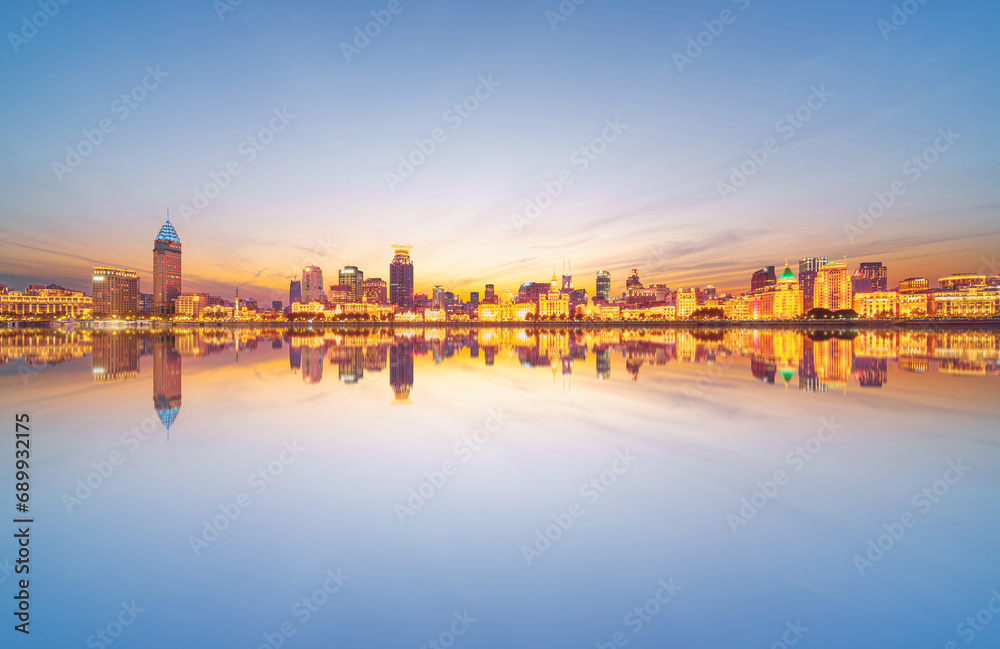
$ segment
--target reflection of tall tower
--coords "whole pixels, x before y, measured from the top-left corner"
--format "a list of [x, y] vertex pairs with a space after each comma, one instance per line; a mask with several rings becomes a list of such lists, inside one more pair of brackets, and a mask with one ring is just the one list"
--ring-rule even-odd
[[[806, 392], [816, 392], [820, 391], [819, 377], [816, 371], [814, 357], [814, 342], [807, 337], [804, 337], [803, 344], [803, 353], [798, 365], [799, 383], [799, 390]], [[822, 390], [825, 391], [825, 385]]]
[[391, 304], [405, 308], [412, 308], [414, 303], [414, 277], [413, 266], [409, 252], [412, 247], [404, 245], [394, 245], [394, 256], [389, 268], [389, 300]]
[[139, 370], [139, 351], [138, 338], [133, 335], [113, 333], [98, 333], [93, 336], [92, 359], [92, 371], [95, 382], [99, 383], [129, 380], [137, 377]]
[[302, 371], [303, 381], [307, 384], [316, 384], [322, 381], [323, 375], [323, 368], [325, 357], [325, 351], [323, 347], [305, 346], [301, 349]]
[[181, 243], [175, 230], [168, 218], [162, 227], [154, 243], [153, 256], [153, 291], [154, 313], [161, 315], [168, 315], [174, 313], [174, 300], [181, 294], [181, 258], [182, 248]]
[[595, 352], [596, 358], [596, 364], [597, 376], [599, 380], [605, 380], [610, 378], [611, 372], [611, 359], [610, 348], [603, 348], [605, 349], [600, 349]]
[[181, 357], [176, 348], [176, 338], [170, 334], [157, 336], [153, 342], [153, 399], [156, 412], [168, 433], [178, 414], [181, 404]]
[[297, 370], [301, 368], [302, 354], [302, 347], [294, 344], [289, 340], [289, 354], [290, 370]]
[[390, 348], [389, 353], [390, 383], [395, 396], [394, 405], [404, 405], [410, 403], [409, 394], [414, 382], [414, 343], [408, 339], [397, 340]]

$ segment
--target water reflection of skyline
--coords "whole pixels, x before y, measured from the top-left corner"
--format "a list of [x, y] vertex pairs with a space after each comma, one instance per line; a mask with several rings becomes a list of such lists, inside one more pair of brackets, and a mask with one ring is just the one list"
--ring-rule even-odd
[[331, 379], [333, 365], [337, 368], [336, 380], [350, 386], [387, 369], [394, 405], [410, 404], [415, 381], [415, 358], [427, 358], [439, 365], [461, 355], [487, 368], [501, 361], [532, 369], [548, 369], [555, 376], [568, 377], [583, 367], [592, 368], [598, 380], [612, 380], [613, 358], [622, 359], [627, 379], [638, 381], [641, 376], [672, 363], [714, 364], [744, 361], [755, 380], [809, 393], [846, 392], [852, 383], [863, 389], [881, 388], [888, 382], [890, 362], [903, 372], [918, 374], [933, 372], [955, 376], [997, 376], [1000, 372], [1000, 334], [992, 331], [827, 331], [731, 329], [725, 330], [541, 329], [477, 328], [337, 330], [221, 329], [185, 329], [148, 333], [69, 331], [45, 329], [0, 331], [0, 366], [15, 366], [22, 375], [29, 375], [46, 366], [91, 356], [94, 383], [129, 381], [140, 377], [140, 357], [152, 356], [153, 404], [157, 415], [168, 432], [179, 414], [182, 402], [182, 366], [184, 357], [203, 357], [224, 352], [251, 353], [262, 346], [273, 351], [288, 348], [289, 367], [309, 386]]

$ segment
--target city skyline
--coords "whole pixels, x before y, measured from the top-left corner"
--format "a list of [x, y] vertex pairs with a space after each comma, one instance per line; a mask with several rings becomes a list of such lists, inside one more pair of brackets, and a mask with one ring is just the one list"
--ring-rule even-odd
[[[316, 277], [315, 295], [312, 299], [326, 299], [327, 291], [337, 286], [330, 277], [337, 273], [338, 283], [342, 283], [345, 271], [359, 274], [354, 301], [360, 301], [365, 267], [346, 263], [328, 269], [329, 276], [325, 280], [321, 263], [306, 264], [297, 274], [290, 273], [283, 287], [272, 287], [254, 290], [254, 283], [228, 286], [219, 280], [197, 276], [193, 277], [196, 284], [192, 286], [191, 276], [184, 271], [182, 287], [172, 284], [171, 299], [175, 299], [180, 292], [217, 292], [227, 299], [242, 285], [244, 299], [248, 297], [264, 305], [277, 299], [289, 305], [293, 300], [289, 299], [290, 282], [301, 283], [307, 275]], [[774, 280], [775, 264], [769, 264], [743, 272], [734, 270], [721, 271], [722, 276], [733, 277], [731, 286], [719, 286], [693, 276], [692, 283], [671, 285], [663, 280], [664, 273], [644, 274], [642, 264], [618, 262], [595, 267], [592, 272], [577, 275], [576, 287], [585, 289], [589, 295], [599, 296], [597, 277], [610, 273], [611, 297], [616, 298], [624, 295], [629, 281], [628, 273], [638, 270], [646, 284], [664, 285], [676, 291], [691, 287], [715, 287], [720, 294], [731, 293], [735, 295], [749, 292], [758, 286], [757, 280], [760, 273], [769, 272], [772, 285]], [[71, 277], [55, 282], [53, 276], [33, 277], [22, 286], [55, 284], [68, 289], [86, 292], [93, 284], [92, 279], [93, 271], [99, 268], [114, 268], [136, 273], [140, 280], [140, 291], [145, 277], [152, 294], [156, 292], [155, 265], [162, 263], [164, 245], [178, 255], [177, 271], [180, 265], [179, 256], [181, 242], [168, 214], [154, 242], [153, 264], [145, 267], [129, 267], [125, 264], [94, 264], [83, 278]], [[968, 268], [929, 275], [911, 274], [895, 271], [890, 276], [886, 271], [887, 264], [882, 261], [857, 261], [825, 255], [817, 258], [807, 256], [787, 257], [785, 263], [793, 263], [798, 266], [796, 277], [800, 275], [805, 263], [812, 259], [828, 260], [832, 263], [847, 263], [849, 271], [852, 263], [859, 265], [854, 274], [863, 273], [866, 266], [881, 265], [883, 275], [880, 280], [884, 286], [896, 286], [905, 279], [924, 277], [933, 282], [936, 278], [965, 273], [977, 273], [989, 275], [1000, 275], [1000, 267], [995, 256], [991, 258], [983, 257], [974, 262], [966, 259], [965, 266], [973, 265], [977, 268]], [[410, 284], [413, 294], [431, 295], [433, 285], [424, 287], [422, 282], [414, 282], [412, 266], [411, 246], [394, 244], [389, 246], [395, 253], [395, 257], [381, 263], [387, 268], [386, 277], [391, 276], [399, 258], [410, 264]], [[450, 285], [442, 285], [457, 295], [479, 292], [488, 284], [504, 286], [498, 292], [515, 291], [526, 283], [538, 281], [528, 278], [534, 275], [527, 275], [508, 285], [485, 278], [481, 284], [468, 284], [464, 290]], [[567, 270], [567, 258], [562, 260], [564, 277], [573, 277], [572, 272]], [[323, 257], [315, 255], [305, 257], [305, 261], [313, 261]], [[627, 269], [616, 275], [607, 268]], [[184, 256], [186, 269], [191, 252], [189, 247], [189, 254]], [[421, 263], [420, 272], [415, 274], [417, 278], [425, 271]], [[206, 286], [215, 287], [215, 290], [198, 290]], [[718, 272], [708, 273], [708, 277], [719, 276]], [[391, 286], [387, 285], [389, 296], [393, 295]], [[403, 305], [390, 298], [389, 303]], [[311, 301], [306, 294], [302, 301]], [[10, 289], [18, 290], [15, 283]], [[7, 277], [0, 272], [0, 279]]]

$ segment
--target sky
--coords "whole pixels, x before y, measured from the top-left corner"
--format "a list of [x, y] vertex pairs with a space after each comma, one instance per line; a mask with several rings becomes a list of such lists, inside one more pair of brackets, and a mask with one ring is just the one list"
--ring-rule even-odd
[[0, 282], [19, 290], [30, 283], [54, 283], [89, 292], [92, 266], [110, 264], [139, 271], [144, 292], [151, 291], [152, 242], [169, 212], [184, 247], [184, 290], [287, 300], [288, 282], [310, 263], [322, 266], [328, 285], [346, 264], [387, 280], [393, 244], [411, 244], [417, 293], [439, 284], [462, 295], [493, 282], [499, 289], [547, 279], [571, 263], [575, 285], [593, 291], [596, 270], [610, 270], [618, 292], [633, 267], [646, 282], [747, 290], [752, 270], [808, 256], [886, 263], [891, 286], [903, 278], [996, 269], [1000, 237], [1000, 134], [996, 120], [1000, 6], [993, 3], [928, 1], [808, 3], [750, 0], [699, 2], [510, 0], [502, 3], [435, 0], [355, 1], [178, 0], [167, 3], [9, 1], [0, 12]]

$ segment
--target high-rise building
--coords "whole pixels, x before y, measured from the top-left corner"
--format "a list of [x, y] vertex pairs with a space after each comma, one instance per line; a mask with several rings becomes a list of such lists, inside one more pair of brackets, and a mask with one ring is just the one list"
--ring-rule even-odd
[[181, 294], [182, 278], [182, 245], [174, 228], [168, 218], [162, 227], [154, 243], [153, 256], [153, 282], [154, 312], [159, 315], [169, 315], [174, 313], [174, 301]]
[[833, 262], [820, 267], [816, 278], [814, 296], [814, 304], [816, 308], [824, 308], [832, 311], [853, 309], [853, 301], [851, 275], [845, 263]]
[[154, 302], [152, 293], [142, 293], [140, 292], [138, 296], [138, 311], [143, 314], [154, 313]]
[[827, 257], [808, 257], [799, 260], [799, 285], [803, 295], [804, 305], [807, 310], [813, 308], [815, 281], [820, 267], [827, 264], [828, 260]]
[[289, 288], [289, 305], [302, 302], [302, 285], [300, 280], [291, 280]]
[[871, 277], [866, 276], [860, 269], [853, 272], [851, 277], [852, 289], [853, 294], [857, 295], [858, 294], [871, 293], [873, 290], [872, 281]]
[[363, 292], [369, 303], [376, 304], [387, 304], [388, 300], [388, 286], [386, 282], [380, 278], [370, 278], [363, 281]]
[[599, 270], [596, 277], [596, 296], [604, 299], [605, 301], [610, 302], [611, 298], [611, 275], [609, 271], [603, 270]]
[[274, 311], [282, 311], [283, 306], [282, 301], [278, 300], [273, 300], [271, 306], [271, 310]]
[[753, 273], [751, 280], [751, 292], [759, 292], [775, 286], [776, 282], [775, 266], [767, 266]]
[[308, 266], [303, 269], [302, 274], [301, 287], [302, 297], [301, 301], [305, 303], [316, 302], [322, 302], [324, 299], [324, 289], [322, 269], [316, 266]]
[[110, 316], [119, 316], [132, 315], [139, 312], [139, 277], [135, 271], [112, 267], [95, 267], [92, 278], [92, 311], [95, 315]]
[[359, 270], [357, 266], [346, 266], [339, 273], [339, 285], [346, 285], [351, 287], [351, 302], [361, 302], [364, 294], [364, 281], [363, 272]]
[[443, 299], [444, 293], [444, 288], [439, 285], [435, 285], [432, 290], [432, 304], [433, 308], [441, 309], [444, 305]]
[[887, 277], [887, 267], [880, 262], [862, 262], [859, 268], [860, 274], [870, 280], [870, 292], [885, 292], [888, 290]]
[[492, 302], [495, 296], [495, 288], [494, 284], [485, 284], [484, 301], [487, 302]]
[[474, 291], [470, 293], [470, 304], [472, 309], [474, 310], [477, 308], [480, 301], [480, 296], [479, 292]]
[[413, 266], [409, 252], [412, 247], [405, 245], [395, 245], [394, 250], [394, 257], [390, 264], [389, 273], [390, 277], [389, 284], [389, 300], [391, 304], [408, 309], [414, 307], [414, 277]]

